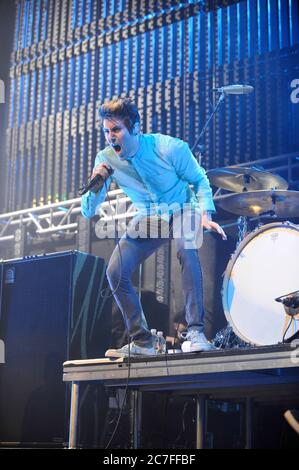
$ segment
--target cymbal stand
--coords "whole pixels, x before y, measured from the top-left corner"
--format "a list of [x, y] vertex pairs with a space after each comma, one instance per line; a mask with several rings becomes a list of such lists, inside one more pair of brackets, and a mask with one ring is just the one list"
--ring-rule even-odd
[[237, 248], [239, 245], [245, 237], [248, 231], [248, 227], [247, 218], [246, 216], [240, 216], [238, 219], [237, 223], [238, 229], [238, 233]]

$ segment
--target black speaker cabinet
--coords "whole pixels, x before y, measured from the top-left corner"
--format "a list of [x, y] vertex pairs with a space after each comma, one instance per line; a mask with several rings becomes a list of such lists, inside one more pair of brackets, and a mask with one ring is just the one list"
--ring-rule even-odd
[[101, 357], [110, 344], [111, 326], [111, 302], [109, 297], [101, 295], [106, 287], [105, 262], [100, 258], [79, 252], [64, 252], [3, 262], [0, 270], [1, 276], [0, 292], [1, 296], [0, 338], [5, 351], [5, 363], [0, 364], [0, 439], [1, 445], [24, 443], [58, 445], [66, 441], [68, 428], [69, 399], [69, 390], [62, 380], [62, 364], [65, 360]]

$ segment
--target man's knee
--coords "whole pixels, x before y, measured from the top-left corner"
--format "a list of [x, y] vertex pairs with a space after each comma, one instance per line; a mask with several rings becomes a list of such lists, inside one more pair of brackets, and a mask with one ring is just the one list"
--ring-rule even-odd
[[106, 276], [110, 285], [114, 285], [117, 280], [118, 279], [120, 274], [117, 264], [110, 261], [107, 267], [106, 272]]
[[106, 276], [110, 285], [114, 286], [117, 285], [120, 280], [120, 279], [125, 280], [130, 279], [131, 275], [131, 274], [125, 266], [121, 265], [118, 261], [114, 261], [112, 258], [108, 264], [106, 271]]

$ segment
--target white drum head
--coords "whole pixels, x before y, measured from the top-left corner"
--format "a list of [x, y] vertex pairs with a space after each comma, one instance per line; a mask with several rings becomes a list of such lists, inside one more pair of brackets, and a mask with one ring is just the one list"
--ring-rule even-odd
[[[244, 239], [233, 256], [227, 267], [224, 278], [222, 296], [224, 311], [227, 319], [236, 334], [246, 342], [256, 345], [270, 345], [282, 342], [284, 334], [291, 318], [285, 312], [283, 304], [276, 302], [274, 298], [299, 290], [299, 232], [298, 227], [289, 223], [274, 223], [262, 227]], [[298, 314], [284, 337], [286, 339], [295, 334], [299, 327]]]

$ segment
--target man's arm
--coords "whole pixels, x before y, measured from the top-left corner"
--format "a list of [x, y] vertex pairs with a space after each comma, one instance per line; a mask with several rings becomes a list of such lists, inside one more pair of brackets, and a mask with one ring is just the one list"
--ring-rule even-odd
[[178, 176], [193, 185], [199, 205], [202, 209], [202, 224], [205, 229], [214, 231], [220, 234], [223, 240], [227, 239], [226, 235], [220, 225], [212, 221], [212, 214], [216, 211], [213, 199], [211, 187], [205, 171], [198, 163], [187, 144], [179, 139], [176, 139], [176, 146], [174, 147], [172, 160]]
[[105, 201], [107, 191], [106, 188], [108, 188], [111, 182], [107, 168], [107, 164], [104, 159], [97, 155], [94, 168], [91, 177], [91, 179], [99, 174], [107, 182], [102, 186], [101, 190], [96, 186], [81, 197], [81, 211], [84, 217], [91, 218], [96, 215], [97, 207]]
[[195, 194], [199, 204], [203, 211], [216, 212], [213, 200], [211, 188], [205, 170], [200, 166], [189, 148], [188, 144], [179, 139], [174, 139], [172, 149], [172, 162], [178, 176], [182, 179], [193, 185]]

